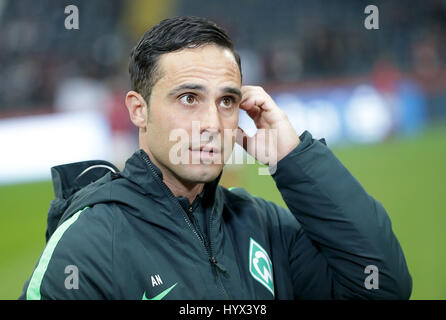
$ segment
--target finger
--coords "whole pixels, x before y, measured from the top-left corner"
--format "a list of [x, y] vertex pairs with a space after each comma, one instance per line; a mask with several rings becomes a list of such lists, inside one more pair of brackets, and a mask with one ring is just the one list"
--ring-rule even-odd
[[244, 85], [246, 86], [242, 86], [241, 89], [242, 96], [248, 94], [250, 92], [264, 92], [263, 88], [259, 86], [250, 86]]
[[239, 126], [236, 132], [236, 143], [240, 145], [244, 149], [246, 150], [247, 146], [247, 140], [248, 138], [245, 132]]
[[262, 111], [260, 107], [255, 104], [255, 102], [245, 100], [244, 102], [240, 103], [240, 109], [244, 110], [247, 112], [248, 116], [254, 120], [255, 117]]
[[[245, 105], [247, 101], [258, 95], [258, 90], [253, 86], [242, 86], [241, 90], [242, 96], [241, 102], [240, 103], [241, 105]], [[251, 102], [247, 104], [250, 105], [252, 104], [252, 100]]]
[[257, 107], [265, 111], [268, 111], [274, 108], [274, 103], [268, 94], [267, 94], [263, 91], [259, 92], [259, 90], [250, 90], [252, 91], [247, 91], [243, 97], [242, 100], [240, 104], [240, 108], [247, 111], [253, 108], [253, 107]]
[[268, 109], [269, 108], [265, 107], [265, 102], [255, 97], [254, 97], [247, 100], [242, 104], [240, 105], [240, 109], [245, 110], [251, 118], [255, 119], [254, 118], [263, 111], [267, 111]]
[[247, 111], [256, 106], [258, 106], [257, 104], [258, 102], [256, 101], [255, 96], [254, 96], [248, 95], [250, 96], [245, 96], [240, 103], [240, 108], [241, 108], [246, 111]]
[[239, 127], [238, 128], [236, 134], [236, 143], [240, 145], [243, 149], [249, 153], [248, 148], [249, 145], [253, 145], [252, 144], [250, 141], [254, 138], [249, 137], [244, 131], [244, 130]]
[[246, 97], [246, 100], [240, 105], [240, 109], [245, 110], [251, 118], [255, 121], [258, 128], [263, 127], [267, 124], [273, 123], [283, 118], [284, 117], [284, 113], [266, 93], [260, 97], [258, 95], [250, 96]]
[[249, 117], [254, 120], [259, 114], [262, 110], [258, 107], [257, 106], [253, 106], [253, 107], [247, 110], [246, 111]]

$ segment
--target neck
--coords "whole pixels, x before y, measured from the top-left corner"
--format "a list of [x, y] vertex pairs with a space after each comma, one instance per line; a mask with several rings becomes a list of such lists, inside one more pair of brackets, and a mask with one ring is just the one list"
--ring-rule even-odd
[[188, 199], [191, 205], [197, 195], [201, 193], [204, 187], [204, 183], [197, 183], [185, 181], [181, 179], [177, 176], [170, 170], [158, 162], [155, 158], [147, 148], [143, 148], [153, 163], [161, 172], [163, 177], [163, 181], [166, 185], [176, 197], [182, 196]]
[[178, 179], [170, 179], [166, 177], [164, 172], [162, 170], [163, 174], [163, 181], [168, 187], [176, 197], [182, 196], [188, 199], [191, 205], [198, 194], [200, 194], [204, 187], [204, 183], [190, 183], [190, 184], [182, 182]]

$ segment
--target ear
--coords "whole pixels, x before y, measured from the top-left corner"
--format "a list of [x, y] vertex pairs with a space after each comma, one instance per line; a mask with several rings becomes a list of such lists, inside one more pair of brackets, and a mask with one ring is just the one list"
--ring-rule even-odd
[[147, 104], [144, 98], [138, 93], [134, 91], [129, 91], [126, 96], [125, 101], [126, 106], [129, 112], [130, 119], [134, 125], [140, 129], [146, 129], [147, 125], [147, 119], [148, 115]]

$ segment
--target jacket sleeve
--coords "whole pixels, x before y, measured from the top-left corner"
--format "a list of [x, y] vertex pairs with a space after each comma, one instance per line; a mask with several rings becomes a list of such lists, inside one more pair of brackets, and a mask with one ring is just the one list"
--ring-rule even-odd
[[302, 293], [301, 298], [334, 299], [409, 299], [412, 288], [412, 280], [408, 270], [402, 249], [392, 230], [391, 222], [383, 206], [370, 196], [328, 148], [320, 141], [313, 139], [310, 133], [306, 131], [301, 136], [301, 143], [289, 154], [279, 162], [273, 177], [286, 204], [301, 226], [298, 230], [290, 247], [289, 257], [295, 294]]
[[59, 300], [76, 299], [87, 300], [108, 299], [112, 297], [113, 290], [112, 285], [112, 238], [113, 226], [112, 222], [103, 211], [107, 209], [101, 205], [97, 205], [92, 208], [86, 208], [77, 212], [58, 227], [48, 241], [30, 278], [27, 282], [19, 299], [34, 300]]

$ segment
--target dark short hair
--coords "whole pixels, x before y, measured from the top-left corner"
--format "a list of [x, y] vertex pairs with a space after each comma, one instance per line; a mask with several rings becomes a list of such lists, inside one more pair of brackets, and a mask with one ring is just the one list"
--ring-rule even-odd
[[129, 69], [131, 84], [131, 89], [141, 94], [148, 103], [152, 89], [160, 75], [157, 63], [161, 55], [167, 53], [190, 47], [198, 47], [207, 44], [215, 44], [224, 48], [230, 49], [234, 56], [239, 68], [241, 75], [241, 64], [240, 57], [233, 47], [232, 41], [224, 30], [211, 21], [204, 18], [187, 16], [164, 19], [145, 33], [137, 44], [132, 50], [130, 56]]

